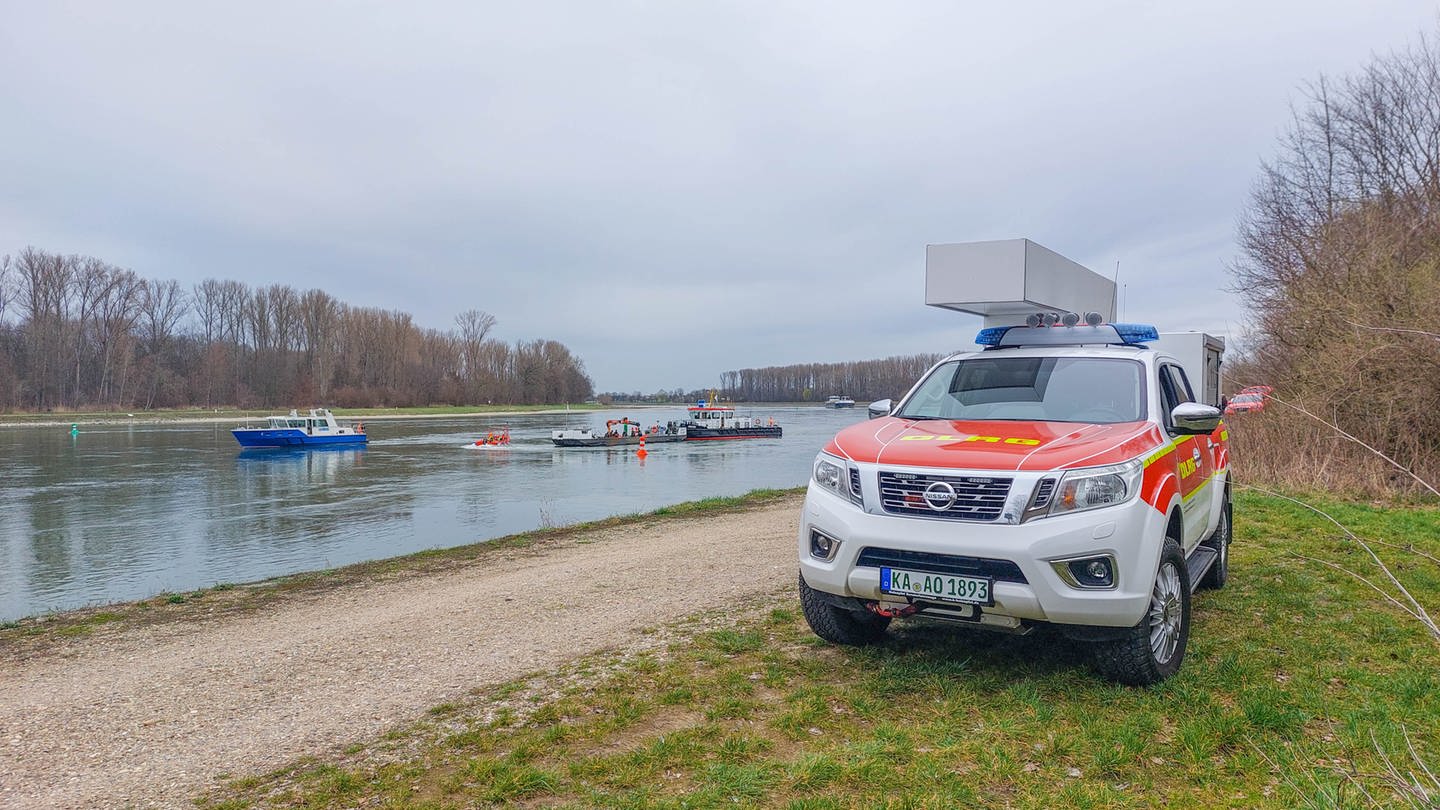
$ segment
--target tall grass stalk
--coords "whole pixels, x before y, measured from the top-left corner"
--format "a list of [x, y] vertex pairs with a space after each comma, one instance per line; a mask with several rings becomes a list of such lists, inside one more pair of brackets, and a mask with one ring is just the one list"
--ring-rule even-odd
[[1440, 498], [1440, 490], [1416, 473], [1380, 450], [1363, 441], [1331, 422], [1299, 405], [1274, 396], [1273, 393], [1267, 396], [1268, 400], [1292, 409], [1327, 427], [1345, 439], [1368, 451], [1408, 477], [1421, 487]]
[[[1402, 724], [1406, 750], [1401, 763], [1395, 760], [1371, 731], [1372, 748], [1385, 766], [1380, 774], [1361, 774], [1351, 767], [1343, 771], [1343, 782], [1359, 794], [1368, 807], [1388, 807], [1398, 803], [1419, 810], [1440, 809], [1440, 780], [1415, 747], [1407, 729]], [[1440, 626], [1368, 542], [1361, 538], [1329, 513], [1303, 500], [1249, 484], [1235, 485], [1291, 502], [1316, 513], [1332, 523], [1367, 554], [1393, 589], [1388, 590], [1358, 571], [1338, 563], [1304, 555], [1299, 558], [1342, 572], [1369, 587], [1385, 600], [1422, 625], [1436, 643], [1440, 645]], [[1381, 460], [1420, 488], [1440, 498], [1440, 489], [1416, 472], [1332, 422], [1295, 403], [1272, 395], [1266, 399], [1292, 410], [1327, 428], [1338, 436]], [[1293, 792], [1302, 798], [1307, 807], [1326, 807], [1311, 796], [1330, 796], [1316, 783], [1306, 790], [1286, 776], [1286, 781]], [[1384, 545], [1438, 564], [1440, 559], [1413, 546], [1376, 541], [1375, 545]], [[1287, 453], [1277, 453], [1276, 457], [1296, 463], [1295, 437], [1292, 432]], [[1384, 786], [1389, 795], [1378, 799], [1366, 784], [1377, 783]], [[1343, 794], [1337, 792], [1333, 797], [1335, 808], [1345, 805]], [[1283, 773], [1269, 756], [1261, 751], [1263, 757]], [[1236, 434], [1243, 437], [1247, 431], [1243, 428]], [[1282, 430], [1280, 446], [1285, 446]], [[1422, 334], [1440, 339], [1440, 335]]]
[[[1237, 486], [1291, 502], [1310, 510], [1323, 517], [1337, 527], [1354, 543], [1364, 550], [1403, 599], [1397, 597], [1358, 572], [1339, 564], [1303, 555], [1296, 555], [1302, 559], [1321, 564], [1347, 574], [1374, 590], [1389, 602], [1422, 624], [1436, 641], [1440, 643], [1440, 628], [1429, 613], [1395, 575], [1390, 567], [1377, 555], [1372, 546], [1327, 512], [1305, 501], [1260, 487], [1246, 484], [1234, 484]], [[1406, 548], [1393, 544], [1386, 544], [1399, 548]], [[1422, 555], [1434, 560], [1430, 555]]]

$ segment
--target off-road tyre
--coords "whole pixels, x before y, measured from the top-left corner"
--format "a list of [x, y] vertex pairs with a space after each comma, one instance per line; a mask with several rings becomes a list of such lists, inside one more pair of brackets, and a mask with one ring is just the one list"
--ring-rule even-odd
[[890, 622], [890, 618], [864, 612], [847, 610], [824, 600], [822, 596], [807, 584], [802, 573], [798, 580], [801, 606], [808, 624], [816, 635], [829, 642], [853, 646], [863, 646], [881, 641]]
[[1181, 666], [1187, 646], [1191, 615], [1191, 602], [1185, 560], [1178, 543], [1167, 537], [1161, 553], [1148, 607], [1139, 622], [1124, 636], [1116, 640], [1097, 643], [1095, 649], [1096, 668], [1107, 678], [1128, 685], [1144, 686], [1157, 683], [1175, 674]]
[[1228, 487], [1225, 491], [1219, 524], [1211, 536], [1204, 541], [1204, 545], [1216, 550], [1217, 558], [1198, 585], [1202, 589], [1222, 589], [1228, 580], [1228, 574], [1230, 547], [1233, 538], [1232, 503]]

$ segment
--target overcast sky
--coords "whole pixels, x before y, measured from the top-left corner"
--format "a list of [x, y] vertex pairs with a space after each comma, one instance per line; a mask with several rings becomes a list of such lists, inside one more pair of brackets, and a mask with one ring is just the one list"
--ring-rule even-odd
[[124, 3], [0, 1], [0, 254], [33, 247], [95, 256], [148, 277], [191, 285], [208, 277], [325, 290], [349, 304], [409, 311], [422, 326], [451, 330], [457, 313], [473, 307], [495, 315], [500, 340], [558, 339], [583, 359], [600, 392], [712, 387], [724, 370], [969, 348], [979, 319], [923, 306], [925, 244], [1027, 237], [1109, 276], [1119, 262], [1123, 319], [1238, 336], [1247, 314], [1226, 291], [1236, 224], [1261, 161], [1271, 156], [1306, 80], [1353, 71], [1436, 28], [1434, 2], [988, 3], [684, 2]]

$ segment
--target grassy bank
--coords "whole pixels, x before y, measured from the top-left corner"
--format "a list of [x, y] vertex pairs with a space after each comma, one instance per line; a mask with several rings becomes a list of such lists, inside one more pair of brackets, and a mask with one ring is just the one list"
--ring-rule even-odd
[[114, 633], [147, 625], [212, 621], [240, 613], [259, 611], [279, 601], [304, 597], [330, 590], [460, 569], [466, 566], [490, 566], [515, 555], [539, 553], [558, 544], [591, 542], [588, 536], [595, 531], [660, 519], [697, 517], [756, 507], [789, 498], [798, 500], [801, 489], [784, 490], [755, 490], [742, 496], [713, 498], [663, 507], [648, 513], [615, 517], [568, 526], [547, 528], [452, 548], [427, 550], [403, 556], [355, 564], [339, 568], [294, 574], [251, 583], [219, 583], [211, 587], [180, 593], [162, 593], [147, 599], [41, 615], [0, 624], [0, 659], [43, 653], [99, 632]]
[[[206, 806], [383, 807], [789, 807], [1230, 807], [1367, 806], [1361, 787], [1388, 803], [1397, 801], [1382, 756], [1406, 760], [1407, 738], [1428, 763], [1440, 762], [1440, 649], [1425, 631], [1351, 576], [1316, 562], [1324, 559], [1371, 575], [1363, 555], [1325, 520], [1282, 499], [1240, 494], [1232, 580], [1226, 590], [1198, 594], [1190, 654], [1180, 675], [1154, 689], [1123, 688], [1102, 682], [1086, 665], [1085, 648], [1049, 634], [1016, 637], [959, 631], [940, 624], [897, 625], [887, 644], [867, 649], [835, 648], [812, 638], [789, 592], [739, 615], [692, 617], [671, 630], [682, 638], [663, 654], [601, 656], [432, 709], [429, 718], [331, 758], [306, 760], [277, 773], [235, 783], [204, 800]], [[1325, 507], [1360, 536], [1391, 542], [1379, 550], [1424, 605], [1440, 606], [1440, 565], [1403, 547], [1440, 553], [1440, 512], [1331, 504]]]

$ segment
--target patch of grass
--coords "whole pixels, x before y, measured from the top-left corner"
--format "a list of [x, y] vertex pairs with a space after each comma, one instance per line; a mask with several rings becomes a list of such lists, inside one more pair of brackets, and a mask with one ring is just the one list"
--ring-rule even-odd
[[71, 638], [88, 635], [92, 633], [94, 628], [88, 625], [82, 624], [75, 624], [55, 629], [55, 633], [60, 637]]
[[448, 702], [431, 707], [427, 713], [434, 717], [447, 717], [455, 714], [461, 710], [460, 704]]
[[[1423, 630], [1350, 577], [1303, 558], [1349, 554], [1346, 544], [1313, 517], [1279, 500], [1243, 494], [1238, 498], [1231, 584], [1221, 591], [1197, 593], [1190, 651], [1180, 675], [1152, 689], [1132, 689], [1104, 682], [1088, 667], [1085, 646], [1046, 632], [1016, 638], [923, 621], [896, 622], [885, 644], [855, 650], [815, 640], [789, 597], [725, 626], [680, 619], [669, 630], [679, 638], [665, 653], [616, 661], [603, 655], [436, 708], [451, 730], [424, 721], [392, 733], [395, 760], [340, 759], [232, 785], [203, 802], [213, 808], [251, 801], [310, 807], [388, 805], [658, 808], [759, 806], [797, 808], [1006, 806], [1103, 808], [1348, 806], [1356, 797], [1355, 774], [1382, 774], [1381, 752], [1401, 758], [1411, 743], [1432, 765], [1440, 760], [1440, 651]], [[1348, 507], [1347, 520], [1365, 536], [1408, 536], [1417, 547], [1440, 552], [1435, 510], [1417, 522], [1415, 511]], [[1440, 588], [1417, 579], [1416, 597], [1435, 606]]]
[[663, 507], [648, 513], [655, 516], [689, 516], [723, 510], [730, 510], [742, 507], [750, 507], [778, 501], [803, 491], [803, 487], [796, 489], [757, 489], [740, 496], [710, 498]]

